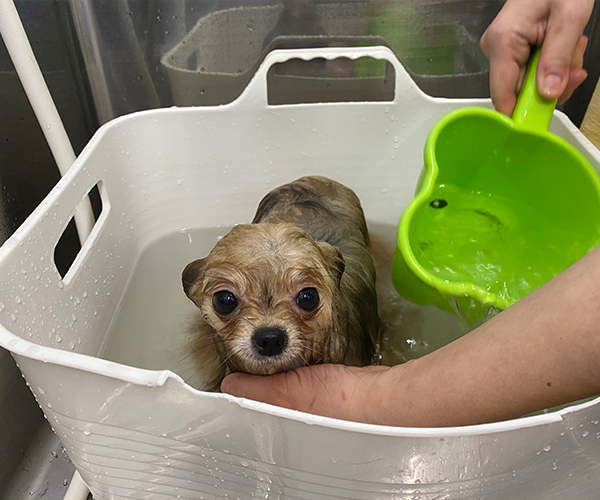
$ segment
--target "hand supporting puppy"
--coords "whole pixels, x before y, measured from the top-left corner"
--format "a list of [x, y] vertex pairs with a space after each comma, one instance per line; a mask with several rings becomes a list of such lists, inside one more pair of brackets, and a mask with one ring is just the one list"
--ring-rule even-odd
[[501, 11], [482, 36], [481, 43], [482, 49], [490, 61], [490, 89], [493, 103], [498, 111], [510, 116], [514, 108], [518, 91], [530, 53], [530, 46], [543, 45], [537, 74], [537, 83], [540, 94], [547, 99], [557, 99], [561, 102], [569, 98], [574, 90], [585, 80], [587, 73], [582, 67], [587, 38], [581, 35], [591, 14], [595, 0], [507, 0]]
[[226, 393], [320, 415], [374, 424], [420, 427], [466, 425], [515, 418], [528, 413], [600, 394], [600, 270], [600, 246], [557, 277], [480, 327], [452, 343], [426, 356], [392, 368], [369, 366], [361, 369], [336, 365], [315, 365], [268, 377], [234, 374], [224, 379], [221, 388]]

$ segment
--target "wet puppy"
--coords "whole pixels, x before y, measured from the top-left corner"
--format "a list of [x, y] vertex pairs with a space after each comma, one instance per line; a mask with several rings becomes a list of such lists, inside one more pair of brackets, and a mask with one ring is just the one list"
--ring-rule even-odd
[[217, 389], [227, 370], [266, 375], [288, 370], [304, 365], [320, 363], [342, 363], [350, 365], [364, 365], [372, 362], [379, 328], [374, 267], [368, 246], [369, 240], [365, 218], [359, 201], [353, 190], [325, 177], [313, 176], [302, 178], [273, 190], [262, 199], [251, 225], [237, 225], [219, 241], [207, 257], [188, 264], [182, 274], [183, 290], [202, 312], [198, 327], [197, 345], [206, 363], [212, 360], [209, 388]]

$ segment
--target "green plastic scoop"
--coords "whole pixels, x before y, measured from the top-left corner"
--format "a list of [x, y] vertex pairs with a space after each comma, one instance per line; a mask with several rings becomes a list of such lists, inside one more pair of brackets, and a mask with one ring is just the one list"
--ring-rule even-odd
[[600, 178], [588, 162], [573, 146], [547, 131], [557, 102], [544, 100], [537, 91], [535, 74], [540, 52], [537, 48], [529, 64], [512, 118], [488, 109], [468, 108], [452, 112], [437, 123], [426, 140], [425, 165], [418, 183], [416, 194], [401, 218], [398, 231], [398, 244], [393, 263], [392, 278], [395, 288], [406, 299], [419, 304], [432, 304], [451, 311], [468, 308], [473, 318], [484, 318], [491, 307], [504, 309], [554, 277], [600, 243]]

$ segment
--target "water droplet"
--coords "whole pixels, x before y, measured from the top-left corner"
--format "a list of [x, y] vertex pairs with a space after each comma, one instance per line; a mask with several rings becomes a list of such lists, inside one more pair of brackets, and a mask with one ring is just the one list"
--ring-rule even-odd
[[543, 448], [544, 451], [547, 452], [551, 450], [551, 445], [545, 445]]
[[91, 434], [91, 430], [87, 427], [86, 426], [83, 430], [83, 434], [87, 436], [89, 436]]
[[589, 433], [587, 430], [581, 433], [582, 437], [586, 437]]

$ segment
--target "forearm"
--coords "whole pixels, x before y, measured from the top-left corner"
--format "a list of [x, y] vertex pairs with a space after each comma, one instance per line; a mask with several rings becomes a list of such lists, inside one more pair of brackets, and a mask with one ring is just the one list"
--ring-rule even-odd
[[600, 394], [600, 247], [596, 249], [555, 279], [474, 331], [454, 342], [422, 358], [391, 369], [378, 390], [389, 391], [385, 410], [380, 413], [391, 420], [384, 423], [395, 425], [432, 426], [464, 425], [513, 418], [541, 409]]

